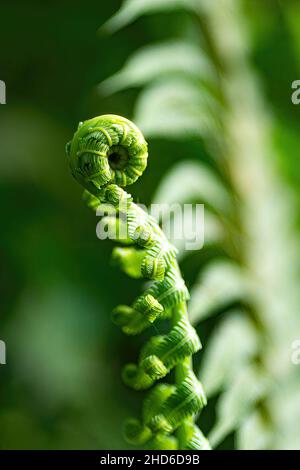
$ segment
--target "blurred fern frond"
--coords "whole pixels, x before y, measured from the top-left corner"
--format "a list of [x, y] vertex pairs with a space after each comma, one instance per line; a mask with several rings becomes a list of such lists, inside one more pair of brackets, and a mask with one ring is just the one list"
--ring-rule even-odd
[[[275, 149], [272, 141], [273, 121], [262, 94], [260, 84], [249, 60], [249, 42], [241, 0], [126, 0], [117, 14], [105, 26], [112, 32], [132, 22], [142, 15], [183, 8], [191, 12], [190, 36], [200, 37], [204, 47], [187, 43], [186, 38], [146, 47], [133, 55], [122, 70], [101, 85], [105, 93], [117, 92], [128, 87], [141, 87], [135, 110], [134, 119], [149, 139], [157, 136], [169, 139], [184, 139], [197, 138], [204, 142], [210, 164], [184, 159], [172, 168], [163, 181], [154, 198], [155, 202], [201, 202], [206, 204], [206, 223], [204, 251], [212, 242], [222, 248], [223, 258], [212, 258], [205, 267], [199, 266], [200, 274], [191, 291], [190, 312], [192, 323], [198, 324], [218, 312], [200, 370], [200, 375], [209, 397], [217, 394], [217, 417], [210, 434], [212, 444], [216, 447], [231, 433], [235, 433], [236, 449], [262, 449], [299, 448], [299, 431], [296, 424], [300, 418], [299, 402], [295, 395], [299, 381], [297, 369], [291, 362], [290, 351], [296, 332], [300, 330], [300, 320], [296, 310], [299, 304], [298, 277], [294, 261], [297, 255], [292, 213], [293, 203], [276, 166]], [[177, 178], [181, 185], [173, 185]]]
[[102, 30], [112, 33], [126, 26], [143, 15], [147, 14], [151, 14], [163, 11], [169, 11], [182, 8], [193, 10], [195, 7], [197, 0], [125, 0], [119, 11], [102, 26]]
[[110, 77], [99, 86], [102, 93], [114, 93], [129, 87], [140, 87], [150, 83], [152, 81], [170, 74], [185, 77], [189, 77], [200, 80], [204, 83], [214, 83], [214, 72], [211, 64], [207, 59], [204, 54], [199, 54], [198, 48], [191, 42], [180, 40], [172, 40], [144, 47], [131, 56], [121, 71]]

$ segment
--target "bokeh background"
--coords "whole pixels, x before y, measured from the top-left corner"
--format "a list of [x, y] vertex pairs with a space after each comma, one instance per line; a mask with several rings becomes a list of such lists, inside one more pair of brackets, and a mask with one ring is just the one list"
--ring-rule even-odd
[[[83, 4], [79, 1], [25, 2], [20, 1], [1, 3], [0, 56], [0, 78], [7, 84], [7, 104], [0, 107], [1, 274], [1, 301], [0, 338], [7, 344], [7, 364], [0, 366], [0, 448], [5, 449], [126, 449], [121, 432], [121, 424], [126, 417], [140, 412], [141, 395], [123, 387], [120, 376], [122, 364], [136, 356], [143, 339], [129, 340], [111, 323], [110, 312], [117, 303], [130, 303], [140, 291], [140, 282], [128, 278], [110, 263], [110, 255], [113, 243], [98, 241], [95, 231], [97, 219], [81, 202], [81, 188], [71, 177], [64, 150], [79, 121], [105, 113], [113, 113], [132, 117], [138, 90], [133, 88], [106, 97], [96, 85], [120, 69], [131, 53], [146, 44], [184, 35], [190, 18], [187, 12], [178, 11], [146, 16], [113, 35], [98, 34], [97, 29], [120, 7], [120, 0], [101, 1], [90, 0]], [[300, 107], [291, 104], [291, 83], [300, 77], [300, 9], [298, 1], [250, 0], [244, 4], [250, 34], [251, 62], [259, 77], [266, 102], [275, 122], [274, 141], [278, 149], [280, 176], [293, 196], [295, 237], [299, 241], [300, 197], [299, 131]], [[173, 164], [186, 158], [207, 159], [202, 144], [196, 139], [174, 141], [170, 139], [154, 138], [149, 140], [150, 156], [148, 168], [143, 177], [132, 189], [134, 197], [148, 205], [157, 187]], [[183, 269], [188, 286], [193, 281], [205, 254], [185, 258]], [[214, 418], [214, 400], [203, 415], [202, 428], [208, 431]], [[202, 323], [200, 334], [204, 347], [215, 320]], [[229, 435], [220, 448], [233, 448], [234, 437]]]

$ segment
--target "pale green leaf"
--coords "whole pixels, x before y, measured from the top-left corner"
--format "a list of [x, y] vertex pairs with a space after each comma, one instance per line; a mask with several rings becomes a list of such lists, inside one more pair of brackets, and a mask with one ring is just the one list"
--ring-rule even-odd
[[235, 377], [231, 384], [230, 388], [220, 397], [217, 407], [217, 422], [209, 436], [209, 440], [214, 448], [223, 441], [226, 436], [237, 429], [245, 419], [252, 411], [258, 401], [264, 398], [268, 390], [270, 384], [265, 375], [258, 367], [253, 366], [241, 368], [239, 372]]
[[[195, 218], [192, 212], [184, 215], [184, 228], [182, 223], [183, 222], [176, 217], [169, 221], [168, 224], [169, 231], [168, 238], [178, 251], [177, 254], [177, 259], [180, 261], [185, 256], [196, 250], [200, 250], [204, 247], [215, 245], [219, 245], [223, 242], [225, 235], [224, 228], [217, 217], [209, 211], [205, 209], [204, 216], [204, 236], [203, 245], [198, 246], [197, 240], [199, 239], [201, 227], [195, 227]], [[184, 236], [178, 236], [179, 233], [182, 233], [182, 227], [184, 230]], [[191, 244], [195, 247], [191, 250]]]
[[184, 160], [171, 168], [163, 180], [155, 194], [153, 202], [165, 204], [165, 212], [169, 209], [166, 207], [178, 202], [181, 204], [191, 202], [204, 203], [215, 209], [216, 212], [225, 214], [229, 212], [232, 205], [232, 201], [229, 193], [225, 187], [222, 181], [210, 167], [202, 162], [198, 162], [190, 160]]
[[[276, 423], [280, 423], [279, 431], [276, 436], [274, 447], [277, 449], [300, 449], [300, 430], [299, 426], [300, 418], [300, 397], [299, 399], [300, 382], [299, 365], [295, 364], [291, 364], [292, 371], [287, 375], [281, 375], [280, 380], [273, 392], [269, 400], [269, 408]], [[289, 348], [288, 343], [285, 347]]]
[[204, 137], [208, 136], [212, 133], [216, 134], [216, 116], [219, 115], [217, 103], [205, 89], [201, 89], [198, 85], [189, 80], [179, 79], [174, 78], [169, 80], [163, 80], [157, 83], [143, 91], [140, 96], [136, 107], [135, 116], [135, 121], [147, 137], [154, 137], [181, 138], [193, 136]]
[[[191, 240], [190, 235], [193, 234], [196, 238], [195, 215], [194, 211], [184, 211], [184, 217], [170, 217], [170, 213], [178, 214], [178, 208], [183, 211], [184, 204], [193, 202], [206, 204], [204, 214], [204, 227], [197, 228], [197, 236], [199, 236], [199, 231], [203, 228], [204, 232], [204, 246], [220, 243], [224, 238], [224, 228], [219, 218], [208, 209], [208, 206], [214, 207], [216, 212], [229, 213], [231, 206], [231, 200], [230, 195], [219, 178], [210, 167], [201, 162], [187, 160], [173, 166], [161, 183], [154, 197], [153, 202], [159, 209], [159, 213], [156, 218], [161, 221], [165, 233], [178, 250], [178, 255], [179, 259], [187, 253], [187, 242]], [[190, 236], [177, 236], [183, 232], [184, 228], [184, 234]], [[184, 219], [184, 227], [182, 226]]]
[[235, 302], [240, 301], [247, 300], [250, 294], [250, 284], [245, 272], [237, 265], [232, 262], [224, 260], [218, 260], [208, 265], [201, 274], [199, 279], [191, 290], [191, 299], [189, 305], [190, 318], [193, 324], [203, 320], [211, 315], [216, 311], [223, 310]]
[[240, 450], [270, 450], [271, 442], [272, 438], [271, 431], [269, 427], [262, 414], [256, 411], [251, 414], [248, 418], [244, 420], [237, 434], [237, 448]]
[[102, 26], [102, 30], [112, 33], [122, 28], [131, 23], [143, 15], [151, 14], [161, 12], [167, 12], [179, 9], [193, 10], [197, 0], [125, 0], [118, 12], [114, 15]]
[[234, 311], [221, 322], [213, 333], [204, 353], [203, 363], [201, 369], [199, 377], [203, 384], [208, 396], [210, 396], [217, 392], [232, 380], [239, 368], [243, 366], [257, 351], [257, 337], [254, 327], [246, 316], [244, 312], [240, 311]]
[[183, 41], [177, 40], [173, 40], [164, 43], [160, 43], [144, 47], [132, 55], [121, 71], [104, 81], [99, 87], [100, 91], [106, 94], [114, 93], [128, 87], [132, 87], [141, 86], [167, 74], [185, 74], [211, 82], [214, 80], [211, 64], [200, 49], [193, 44]]

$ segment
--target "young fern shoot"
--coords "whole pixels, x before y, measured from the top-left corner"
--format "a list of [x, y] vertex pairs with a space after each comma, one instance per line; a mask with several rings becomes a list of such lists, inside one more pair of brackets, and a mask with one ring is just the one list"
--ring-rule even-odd
[[[155, 220], [140, 207], [134, 203], [131, 196], [122, 188], [135, 182], [146, 168], [148, 155], [146, 142], [142, 134], [134, 124], [125, 118], [113, 115], [104, 115], [80, 123], [71, 142], [67, 143], [67, 153], [71, 170], [74, 177], [85, 189], [84, 196], [86, 203], [94, 209], [113, 207], [106, 219], [107, 225], [115, 229], [115, 239], [126, 246], [114, 248], [114, 258], [128, 275], [144, 278], [152, 281], [149, 287], [130, 306], [120, 305], [113, 311], [112, 320], [128, 335], [136, 335], [152, 325], [160, 319], [168, 319], [170, 326], [169, 334], [153, 336], [143, 347], [137, 364], [128, 364], [123, 371], [124, 383], [136, 390], [145, 390], [152, 387], [144, 401], [141, 420], [129, 419], [125, 424], [125, 437], [129, 443], [154, 449], [209, 449], [209, 443], [195, 423], [195, 418], [206, 403], [205, 395], [201, 384], [193, 373], [192, 357], [202, 346], [195, 330], [190, 324], [186, 305], [189, 295], [176, 259], [176, 249], [168, 240]], [[175, 368], [175, 383], [157, 382], [167, 376]]]

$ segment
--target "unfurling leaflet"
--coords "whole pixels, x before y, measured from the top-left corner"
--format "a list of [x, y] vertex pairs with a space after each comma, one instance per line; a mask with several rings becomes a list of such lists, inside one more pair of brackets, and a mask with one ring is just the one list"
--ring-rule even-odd
[[[151, 388], [144, 401], [141, 420], [129, 419], [125, 424], [124, 431], [127, 442], [148, 448], [165, 450], [172, 449], [209, 449], [209, 444], [195, 423], [195, 418], [206, 403], [205, 394], [193, 371], [192, 364], [192, 355], [202, 347], [196, 332], [189, 321], [186, 305], [189, 295], [176, 260], [176, 249], [168, 240], [155, 220], [140, 207], [133, 202], [131, 195], [124, 191], [123, 187], [134, 183], [146, 168], [148, 155], [147, 144], [142, 134], [134, 124], [125, 118], [113, 115], [104, 115], [80, 123], [71, 142], [67, 144], [66, 149], [71, 170], [74, 177], [85, 189], [84, 198], [88, 206], [95, 210], [102, 206], [109, 205], [114, 208], [114, 216], [106, 215], [106, 221], [116, 228], [115, 239], [123, 245], [114, 249], [113, 258], [129, 276], [151, 280], [150, 286], [130, 305], [120, 305], [113, 310], [112, 319], [126, 335], [136, 335], [160, 320], [167, 319], [171, 325], [169, 333], [152, 337], [143, 347], [136, 363], [125, 365], [123, 372], [123, 379], [126, 384], [136, 390], [145, 390]], [[166, 377], [174, 368], [175, 384], [169, 384], [164, 381], [156, 382]], [[126, 237], [119, 235], [121, 227], [125, 228]]]

